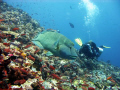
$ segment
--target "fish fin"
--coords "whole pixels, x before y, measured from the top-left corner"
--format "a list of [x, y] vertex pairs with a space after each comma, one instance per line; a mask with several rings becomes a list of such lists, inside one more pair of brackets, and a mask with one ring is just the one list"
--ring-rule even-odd
[[75, 40], [78, 45], [82, 46], [82, 40], [80, 38], [76, 38]]
[[45, 30], [43, 31], [39, 34], [43, 34], [49, 31]]
[[54, 44], [54, 49], [57, 49], [58, 51], [59, 47], [59, 38]]
[[40, 42], [38, 41], [32, 41], [35, 45], [42, 49], [44, 49], [44, 48]]
[[45, 54], [48, 56], [52, 56], [53, 54], [53, 53], [49, 51]]

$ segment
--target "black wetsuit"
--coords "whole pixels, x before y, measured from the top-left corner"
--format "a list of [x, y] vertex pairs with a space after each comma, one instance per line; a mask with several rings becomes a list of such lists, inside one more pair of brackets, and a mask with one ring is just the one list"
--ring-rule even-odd
[[95, 57], [99, 57], [99, 50], [95, 43], [93, 42], [89, 42], [87, 43], [82, 45], [82, 46], [79, 51], [80, 54], [84, 54], [87, 58], [92, 58], [93, 59]]

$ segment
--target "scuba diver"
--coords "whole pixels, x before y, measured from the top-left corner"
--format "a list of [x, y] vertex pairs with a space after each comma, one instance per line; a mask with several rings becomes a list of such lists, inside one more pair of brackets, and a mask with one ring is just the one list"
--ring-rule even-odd
[[97, 47], [95, 43], [91, 41], [88, 42], [84, 44], [82, 44], [82, 40], [79, 38], [75, 39], [75, 41], [76, 41], [79, 46], [80, 44], [81, 49], [80, 47], [79, 54], [83, 54], [84, 55], [88, 58], [95, 59], [93, 58], [98, 58], [102, 53], [103, 52], [103, 48], [112, 48], [110, 47], [104, 46], [104, 45]]

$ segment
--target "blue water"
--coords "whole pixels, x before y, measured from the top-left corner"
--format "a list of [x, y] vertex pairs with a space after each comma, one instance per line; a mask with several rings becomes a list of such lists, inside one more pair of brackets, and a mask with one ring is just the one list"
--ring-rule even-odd
[[[99, 60], [101, 60], [105, 61], [110, 60], [112, 65], [119, 66], [120, 68], [120, 1], [118, 0], [29, 0], [29, 3], [28, 0], [3, 0], [5, 1], [9, 4], [15, 7], [20, 8], [27, 12], [30, 16], [38, 21], [39, 21], [41, 26], [45, 27], [45, 29], [51, 28], [56, 30], [60, 30], [60, 32], [70, 39], [75, 43], [75, 48], [78, 49], [80, 48], [78, 44], [75, 41], [76, 38], [81, 38], [83, 42], [84, 43], [85, 43], [90, 40], [91, 40], [97, 44], [97, 46], [104, 45], [111, 47], [110, 49], [104, 49], [104, 51], [100, 57], [99, 56]], [[74, 24], [74, 28], [71, 28], [69, 24], [69, 22], [73, 24]]]

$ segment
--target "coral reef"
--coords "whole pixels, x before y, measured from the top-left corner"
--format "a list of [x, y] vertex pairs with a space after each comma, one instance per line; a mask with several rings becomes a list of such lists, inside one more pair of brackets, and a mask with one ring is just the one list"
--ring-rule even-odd
[[[99, 61], [95, 59], [89, 59], [84, 56], [85, 55], [79, 55], [78, 53], [78, 57], [74, 60], [65, 59], [60, 57], [56, 57], [56, 56], [50, 54], [49, 51], [40, 48], [33, 44], [31, 41], [38, 32], [40, 32], [44, 31], [44, 28], [40, 26], [38, 22], [34, 20], [25, 12], [20, 9], [18, 9], [14, 8], [1, 0], [0, 1], [0, 90], [53, 90], [111, 90], [111, 89], [115, 90], [119, 90], [120, 88], [120, 68], [114, 66], [102, 61]], [[52, 29], [48, 29], [54, 32], [56, 32], [56, 31]]]

